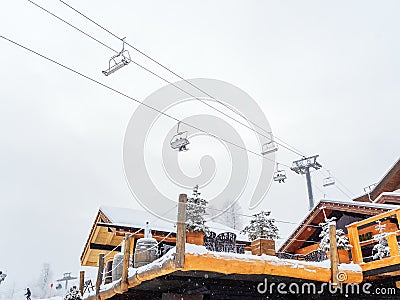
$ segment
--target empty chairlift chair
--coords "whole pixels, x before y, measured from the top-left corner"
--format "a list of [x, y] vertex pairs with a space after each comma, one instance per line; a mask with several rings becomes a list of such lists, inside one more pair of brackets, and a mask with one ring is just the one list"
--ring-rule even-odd
[[323, 187], [325, 187], [330, 186], [335, 184], [335, 181], [333, 177], [331, 176], [329, 170], [328, 172], [329, 176], [323, 179]]
[[129, 52], [126, 50], [124, 48], [125, 43], [124, 39], [122, 39], [123, 43], [123, 46], [121, 51], [115, 55], [110, 58], [109, 62], [109, 66], [107, 70], [102, 71], [102, 73], [106, 76], [110, 75], [111, 74], [125, 66], [131, 62], [131, 58]]
[[262, 150], [261, 154], [264, 155], [266, 155], [274, 152], [278, 150], [278, 148], [274, 141], [272, 139], [271, 141], [266, 143], [262, 145]]

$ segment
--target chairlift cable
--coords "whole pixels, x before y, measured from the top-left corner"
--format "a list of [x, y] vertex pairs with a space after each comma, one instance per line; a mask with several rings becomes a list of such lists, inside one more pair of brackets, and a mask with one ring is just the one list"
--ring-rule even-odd
[[43, 7], [31, 0], [27, 0], [27, 1], [46, 12], [56, 18], [75, 29], [76, 30], [88, 37], [96, 41], [97, 42], [110, 50], [115, 52], [117, 53], [119, 52], [115, 50], [106, 44], [97, 39], [90, 35], [85, 32], [72, 24], [53, 13]]
[[[129, 46], [136, 51], [147, 58], [177, 77], [216, 101], [244, 119], [251, 124], [259, 128], [265, 132], [270, 133], [264, 129], [253, 122], [224, 103], [215, 98], [211, 95], [205, 91], [194, 84], [187, 80], [182, 76], [172, 70], [136, 47], [127, 42], [124, 43]], [[230, 116], [195, 96], [192, 95], [175, 84], [166, 79], [154, 72], [138, 63], [132, 60], [136, 65], [148, 72], [178, 89], [213, 109], [221, 113], [258, 134], [259, 134], [267, 138], [269, 138], [263, 134], [261, 134], [249, 126]], [[119, 40], [124, 40], [115, 34], [86, 15], [69, 4], [62, 0], [58, 0], [62, 3], [77, 13], [97, 26]], [[296, 154], [302, 156], [306, 156], [303, 152], [297, 149], [293, 146], [278, 137], [274, 136], [273, 137], [281, 142], [275, 142], [275, 143]], [[115, 52], [119, 52], [101, 42], [99, 43]], [[87, 36], [99, 42], [98, 40], [78, 29], [79, 31], [83, 33]], [[349, 191], [346, 186], [341, 183], [345, 189]], [[58, 18], [63, 21], [62, 19], [56, 16]], [[272, 140], [270, 135], [269, 139]], [[64, 21], [66, 23], [70, 25], [69, 23]], [[31, 2], [31, 0], [27, 0]], [[76, 27], [72, 25], [74, 28]]]
[[[289, 221], [281, 220], [273, 218], [270, 218], [275, 220], [275, 222], [280, 223], [295, 225], [298, 225], [298, 223]], [[253, 216], [255, 215], [251, 215], [240, 213], [233, 213], [229, 212], [234, 215], [246, 217], [251, 218], [255, 217]], [[223, 212], [226, 211], [226, 210], [209, 207], [207, 207], [207, 209], [212, 210], [219, 211]], [[319, 225], [315, 225], [309, 224], [307, 225], [303, 225], [305, 226], [318, 228], [322, 227]], [[200, 206], [202, 205], [196, 204], [191, 204], [196, 206]]]
[[[201, 102], [212, 109], [217, 111], [225, 116], [258, 134], [266, 138], [270, 141], [273, 141], [273, 136], [270, 132], [266, 131], [270, 136], [264, 134], [257, 131], [253, 128], [240, 121], [208, 103], [200, 98], [188, 92], [174, 83], [168, 80], [135, 61], [131, 59], [129, 60], [144, 70], [155, 76], [178, 89], [184, 93], [197, 100]], [[79, 29], [75, 26], [57, 16], [41, 6], [35, 3], [31, 0], [26, 0], [31, 3], [60, 20], [61, 20], [68, 25], [82, 33], [86, 36], [90, 38], [111, 50], [116, 53], [120, 52], [101, 42], [97, 39]], [[101, 28], [112, 34], [112, 35], [121, 40], [123, 40], [110, 32], [100, 25], [87, 17], [88, 21], [89, 20]], [[229, 108], [233, 112], [238, 113], [234, 110], [233, 110], [217, 99], [213, 98], [217, 102]], [[281, 143], [275, 142], [276, 144], [280, 145], [290, 151], [294, 152], [288, 147]], [[78, 12], [77, 10], [76, 10], [66, 3], [60, 0], [64, 4]], [[127, 42], [124, 43], [136, 50], [134, 47]], [[250, 120], [246, 119], [249, 123], [253, 123]], [[184, 79], [182, 79], [186, 82], [191, 83]], [[295, 152], [296, 154], [301, 155], [301, 154]], [[79, 13], [83, 16], [85, 15]]]
[[[235, 143], [220, 137], [216, 135], [206, 131], [198, 127], [178, 119], [162, 111], [136, 99], [114, 88], [109, 86], [82, 73], [78, 71], [46, 56], [14, 41], [4, 36], [0, 35], [0, 39], [1, 38], [40, 57], [61, 67], [86, 79], [118, 94], [135, 102], [159, 113], [160, 114], [170, 118], [171, 119], [186, 125], [201, 132], [210, 136], [248, 152], [267, 160], [275, 163], [275, 161], [264, 156], [256, 152], [241, 146]], [[280, 163], [280, 164], [289, 168], [287, 164]]]
[[[197, 97], [192, 95], [168, 81], [155, 74], [154, 72], [150, 72], [154, 75], [167, 82], [177, 88], [183, 92], [200, 101], [204, 104], [221, 113], [258, 134], [265, 137], [270, 140], [272, 140], [271, 136], [270, 132], [266, 130], [249, 119], [240, 113], [233, 109], [228, 105], [217, 99], [201, 88], [191, 82], [172, 70], [156, 60], [128, 42], [125, 42], [125, 44], [158, 65], [177, 77], [212, 99], [219, 103], [234, 113], [243, 118], [249, 123], [256, 127], [260, 128], [261, 130], [270, 135], [270, 138], [264, 134], [257, 131], [253, 128], [228, 115], [217, 108], [209, 104]], [[62, 0], [58, 0], [62, 3], [83, 17], [91, 22], [117, 39], [122, 40], [121, 38], [80, 11], [73, 7], [69, 4]], [[281, 143], [277, 142], [275, 143], [300, 156], [304, 156], [305, 155], [292, 146], [278, 138], [276, 138], [281, 141]], [[141, 67], [138, 63], [137, 65]], [[289, 146], [283, 145], [285, 144]]]
[[336, 184], [335, 187], [345, 195], [351, 200], [352, 200], [352, 197], [349, 195], [338, 186]]
[[346, 186], [347, 185], [345, 185], [336, 177], [335, 176], [336, 181], [340, 184], [341, 184], [344, 189], [351, 195], [352, 195], [352, 198], [355, 198], [354, 193], [349, 190]]
[[[221, 112], [223, 114], [255, 132], [266, 137], [266, 136], [256, 131], [252, 128], [219, 110], [211, 105], [196, 97], [187, 92], [166, 79], [145, 67], [135, 61], [131, 60], [135, 64], [146, 71], [177, 88], [183, 92], [193, 97], [214, 109]], [[68, 22], [41, 6], [31, 0], [28, 1], [49, 14], [75, 29], [86, 36], [97, 42], [103, 46], [116, 53], [120, 52], [97, 39], [75, 26]], [[173, 74], [207, 95], [207, 93], [190, 82], [178, 74], [159, 62], [132, 45], [127, 42], [124, 42], [129, 46], [138, 52], [162, 67]], [[123, 41], [123, 39], [119, 37], [95, 21], [79, 11], [64, 1], [60, 0], [59, 1], [85, 18], [110, 34], [119, 40]], [[275, 143], [300, 156], [304, 156], [304, 153], [303, 153], [288, 143], [279, 138], [275, 136], [273, 137], [281, 142], [280, 143], [275, 141]], [[248, 119], [245, 119], [250, 123], [260, 128], [264, 131], [268, 133], [268, 132]], [[245, 117], [233, 110], [228, 106], [221, 102], [221, 103], [232, 111], [240, 116]], [[346, 190], [350, 192], [348, 188], [342, 183], [341, 184]], [[290, 168], [290, 166], [283, 164], [281, 165]], [[210, 96], [212, 98], [216, 101], [219, 102], [218, 100]], [[289, 146], [282, 145], [284, 144]]]
[[[344, 183], [337, 178], [339, 177], [333, 176], [331, 175], [331, 171], [323, 167], [323, 168], [327, 173], [329, 178], [329, 176], [332, 176], [334, 178], [335, 182], [337, 182], [338, 184], [335, 183], [335, 187], [351, 200], [355, 198], [354, 193], [353, 193], [343, 184]], [[346, 192], [337, 185], [340, 184], [347, 192]]]

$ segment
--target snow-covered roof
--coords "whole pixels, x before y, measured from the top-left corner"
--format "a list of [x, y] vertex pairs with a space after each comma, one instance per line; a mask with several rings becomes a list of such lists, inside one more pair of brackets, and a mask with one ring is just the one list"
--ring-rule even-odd
[[354, 199], [354, 201], [361, 202], [368, 202], [370, 198], [374, 200], [384, 192], [389, 192], [394, 191], [400, 188], [400, 157], [393, 165], [377, 183], [373, 189], [368, 193], [362, 195]]
[[294, 228], [294, 229], [288, 237], [280, 246], [278, 251], [286, 251], [286, 247], [293, 242], [296, 238], [296, 234], [300, 234], [299, 233], [303, 227], [312, 216], [318, 214], [320, 210], [324, 205], [329, 204], [334, 204], [339, 211], [341, 207], [345, 210], [346, 207], [356, 207], [363, 208], [376, 209], [386, 211], [398, 208], [400, 207], [398, 205], [386, 204], [379, 203], [361, 202], [354, 201], [340, 200], [321, 199], [315, 206], [312, 210], [306, 213], [306, 214], [300, 222], [298, 226]]
[[134, 209], [128, 208], [115, 207], [107, 206], [101, 206], [100, 211], [109, 219], [112, 224], [117, 225], [138, 228], [143, 228], [148, 221], [151, 229], [169, 232], [176, 232], [175, 224], [167, 221], [156, 216], [147, 211], [143, 210]]
[[[150, 229], [159, 231], [170, 232], [176, 232], [176, 227], [175, 223], [163, 219], [147, 211], [143, 210], [129, 208], [125, 208], [105, 206], [101, 206], [100, 211], [109, 219], [111, 223], [115, 225], [131, 227], [136, 228], [144, 228], [146, 222], [149, 222]], [[218, 234], [224, 232], [232, 232], [236, 234], [237, 240], [242, 241], [248, 241], [248, 238], [239, 231], [217, 222], [211, 221], [206, 221], [206, 225], [210, 228], [210, 230]]]
[[400, 207], [397, 205], [390, 204], [386, 204], [370, 202], [361, 202], [342, 200], [335, 200], [321, 199], [317, 204], [324, 202], [327, 203], [331, 203], [348, 205], [364, 207], [378, 208], [385, 209], [395, 209]]
[[399, 197], [400, 197], [400, 192], [398, 191], [394, 191], [396, 192], [384, 192], [379, 195], [373, 202], [375, 203], [379, 203], [381, 198], [386, 196]]

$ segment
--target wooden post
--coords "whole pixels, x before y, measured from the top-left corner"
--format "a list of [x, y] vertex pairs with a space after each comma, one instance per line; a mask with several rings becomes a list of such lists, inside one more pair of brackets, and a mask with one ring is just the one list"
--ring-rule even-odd
[[337, 248], [336, 229], [336, 224], [333, 222], [329, 224], [329, 228], [330, 246], [330, 252], [331, 272], [331, 281], [334, 286], [338, 286], [339, 285], [338, 274], [338, 261], [339, 261]]
[[390, 255], [391, 257], [400, 255], [399, 254], [399, 247], [397, 242], [396, 233], [391, 233], [393, 234], [388, 234], [387, 237], [388, 246], [390, 249]]
[[96, 283], [96, 299], [99, 300], [100, 300], [100, 296], [99, 294], [100, 290], [100, 286], [102, 282], [103, 273], [104, 269], [104, 254], [102, 253], [103, 254], [99, 254], [99, 262], [97, 278]]
[[84, 277], [85, 271], [80, 271], [80, 275], [79, 288], [81, 295], [82, 296], [83, 296], [84, 290]]
[[183, 268], [184, 266], [185, 249], [186, 235], [186, 225], [185, 227], [186, 219], [186, 209], [187, 195], [185, 194], [180, 194], [179, 196], [178, 211], [177, 225], [176, 246], [176, 250], [175, 267], [178, 268]]
[[130, 251], [131, 237], [131, 233], [127, 233], [125, 234], [124, 243], [124, 253], [122, 270], [121, 287], [122, 292], [126, 292], [128, 289], [128, 272], [130, 257]]
[[356, 264], [362, 263], [363, 262], [363, 258], [360, 243], [358, 231], [357, 226], [353, 225], [349, 225], [351, 226], [347, 226], [348, 231], [348, 235], [349, 241], [352, 246], [351, 250], [352, 254], [352, 261]]

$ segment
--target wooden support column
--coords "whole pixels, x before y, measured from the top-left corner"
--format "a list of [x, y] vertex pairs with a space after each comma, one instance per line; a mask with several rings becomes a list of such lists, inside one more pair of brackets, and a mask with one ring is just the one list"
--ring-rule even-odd
[[348, 234], [349, 241], [352, 246], [351, 250], [352, 254], [352, 259], [355, 264], [358, 264], [363, 262], [363, 258], [360, 244], [358, 230], [357, 231], [357, 226], [353, 225], [349, 225], [351, 226], [347, 226]]
[[103, 254], [99, 254], [99, 263], [97, 276], [96, 285], [96, 298], [97, 300], [101, 300], [100, 297], [100, 286], [101, 286], [104, 269], [104, 254], [102, 253]]
[[80, 275], [79, 288], [81, 295], [82, 296], [83, 296], [84, 286], [84, 277], [85, 271], [80, 271]]
[[387, 237], [388, 246], [390, 249], [390, 255], [391, 257], [399, 255], [399, 249], [396, 236], [396, 233], [391, 233], [393, 234], [388, 234]]
[[400, 211], [398, 210], [396, 210], [395, 215], [396, 213], [398, 227], [400, 230]]
[[121, 287], [121, 291], [125, 293], [128, 289], [128, 271], [130, 259], [130, 252], [131, 246], [130, 248], [131, 240], [131, 233], [127, 233], [125, 234], [124, 243], [124, 252], [123, 263], [122, 272]]
[[185, 194], [180, 194], [179, 197], [178, 209], [177, 228], [176, 244], [176, 248], [175, 267], [178, 268], [183, 268], [184, 266], [185, 249], [186, 235], [186, 225], [185, 227], [186, 219], [186, 209], [187, 195]]
[[330, 252], [331, 272], [331, 281], [333, 285], [337, 286], [339, 285], [338, 274], [338, 263], [339, 261], [337, 248], [336, 229], [336, 224], [332, 222], [332, 223], [329, 224], [329, 228], [330, 246]]

